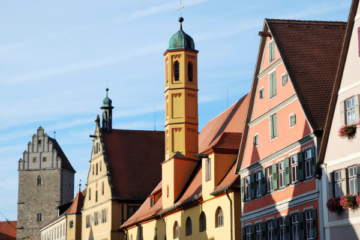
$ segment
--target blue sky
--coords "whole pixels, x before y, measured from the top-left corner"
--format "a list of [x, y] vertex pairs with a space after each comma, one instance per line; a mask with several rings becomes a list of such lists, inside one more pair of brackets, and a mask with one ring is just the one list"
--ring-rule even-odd
[[[110, 89], [109, 96], [113, 101], [114, 108], [114, 128], [154, 130], [154, 111], [156, 105], [156, 130], [164, 130], [164, 64], [163, 54], [166, 49], [168, 40], [179, 29], [178, 16], [179, 2], [170, 0], [96, 1], [92, 0], [36, 1], [11, 0], [0, 2], [0, 188], [0, 211], [11, 220], [17, 220], [17, 202], [18, 180], [17, 163], [36, 129], [41, 125], [51, 137], [56, 130], [56, 137], [76, 171], [76, 186], [80, 180], [86, 182], [92, 143], [89, 137], [94, 131], [96, 115], [101, 113], [100, 108], [107, 82]], [[198, 59], [199, 89], [199, 131], [210, 120], [227, 108], [227, 92], [229, 105], [239, 99], [250, 90], [260, 38], [258, 34], [262, 27], [265, 18], [313, 20], [347, 21], [351, 0], [262, 0], [255, 1], [235, 0], [218, 1], [212, 0], [183, 0], [183, 30], [194, 38], [196, 49], [200, 50]], [[0, 221], [4, 220], [0, 214]]]

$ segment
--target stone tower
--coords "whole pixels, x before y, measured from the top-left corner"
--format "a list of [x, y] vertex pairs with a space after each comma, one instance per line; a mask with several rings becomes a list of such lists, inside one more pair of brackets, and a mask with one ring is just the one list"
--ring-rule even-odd
[[17, 240], [25, 239], [40, 240], [40, 233], [39, 229], [54, 217], [57, 213], [56, 207], [72, 200], [74, 196], [74, 177], [75, 171], [56, 140], [44, 133], [44, 128], [38, 127], [37, 134], [33, 134], [32, 138], [23, 154], [23, 158], [19, 160], [18, 168], [19, 174], [18, 201], [17, 226]]

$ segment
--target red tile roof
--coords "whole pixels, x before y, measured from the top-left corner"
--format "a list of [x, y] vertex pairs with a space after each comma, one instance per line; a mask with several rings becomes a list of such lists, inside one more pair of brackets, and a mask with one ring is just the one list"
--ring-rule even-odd
[[16, 235], [17, 221], [3, 221], [1, 222], [0, 223], [0, 239], [7, 240], [7, 239], [14, 240], [16, 239]]
[[106, 160], [109, 166], [111, 182], [113, 189], [113, 196], [115, 199], [134, 200], [145, 200], [148, 196], [148, 195], [157, 185], [161, 179], [161, 164], [165, 158], [165, 135], [164, 131], [150, 131], [128, 130], [121, 130], [113, 129], [112, 134], [102, 133], [106, 156]]
[[227, 188], [240, 188], [240, 177], [237, 173], [236, 175], [235, 171], [236, 166], [235, 161], [233, 165], [225, 177], [220, 183], [214, 190], [211, 194], [215, 194], [225, 190]]
[[66, 169], [75, 173], [76, 172], [69, 161], [62, 149], [56, 140], [50, 137], [49, 136], [49, 140], [51, 140], [53, 144], [53, 146], [56, 150], [58, 155], [61, 159], [62, 166], [60, 166], [64, 169]]
[[310, 123], [314, 130], [323, 130], [325, 125], [326, 118], [339, 60], [347, 22], [306, 21], [266, 19], [266, 22], [275, 41], [301, 104]]
[[[249, 95], [247, 94], [240, 99], [227, 109], [219, 115], [207, 123], [199, 135], [199, 152], [202, 153], [208, 150], [213, 148], [220, 140], [222, 134], [226, 132], [237, 133], [241, 133], [243, 129], [247, 107], [248, 105]], [[237, 149], [239, 148], [240, 140], [239, 138], [238, 143]]]

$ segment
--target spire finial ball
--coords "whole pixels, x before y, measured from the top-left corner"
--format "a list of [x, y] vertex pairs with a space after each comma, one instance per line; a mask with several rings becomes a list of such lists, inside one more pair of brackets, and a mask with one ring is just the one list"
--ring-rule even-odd
[[180, 17], [178, 21], [181, 23], [185, 20], [184, 19], [183, 17]]

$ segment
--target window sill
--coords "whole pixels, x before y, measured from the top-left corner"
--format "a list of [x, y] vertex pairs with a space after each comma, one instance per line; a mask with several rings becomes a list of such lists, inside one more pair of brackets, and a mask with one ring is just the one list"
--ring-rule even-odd
[[282, 187], [277, 190], [279, 192], [286, 190], [286, 187]]
[[270, 142], [275, 140], [279, 137], [278, 136], [272, 139], [270, 139]]
[[301, 181], [297, 181], [295, 182], [290, 184], [290, 186], [295, 186], [301, 183], [299, 182]]
[[314, 177], [309, 177], [311, 178], [307, 178], [305, 181], [304, 179], [304, 182], [308, 182], [314, 179]]
[[273, 194], [274, 193], [274, 189], [273, 191], [269, 192], [266, 193], [266, 196], [269, 196]]
[[259, 196], [261, 197], [257, 197], [253, 200], [259, 200], [263, 198], [263, 196]]

